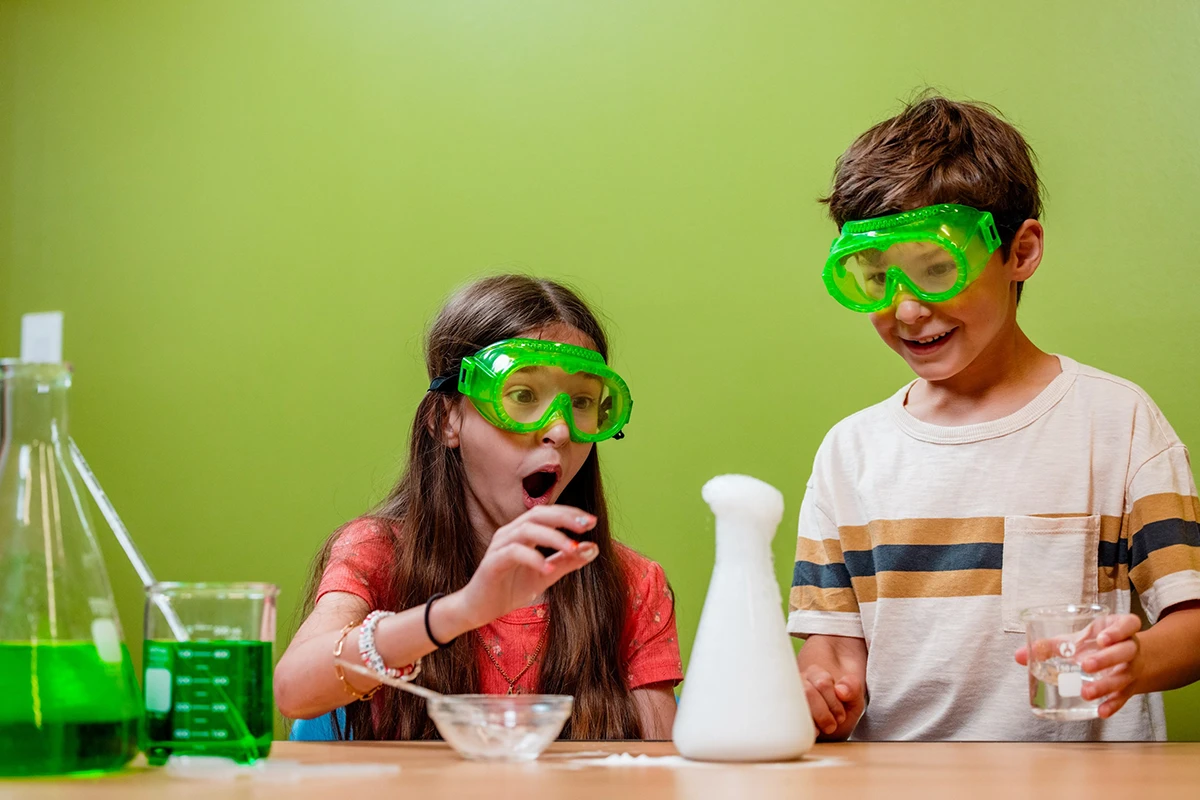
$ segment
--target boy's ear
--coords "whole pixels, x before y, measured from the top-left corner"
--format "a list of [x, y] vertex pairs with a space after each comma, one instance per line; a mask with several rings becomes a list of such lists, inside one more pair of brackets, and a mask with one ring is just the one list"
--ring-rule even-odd
[[427, 424], [430, 434], [437, 438], [448, 448], [455, 449], [460, 446], [463, 417], [460, 403], [443, 396], [438, 399], [443, 405], [443, 415], [434, 414]]
[[1031, 219], [1025, 221], [1018, 229], [1009, 245], [1010, 280], [1018, 282], [1026, 281], [1032, 276], [1040, 264], [1044, 250], [1044, 229], [1039, 221]]

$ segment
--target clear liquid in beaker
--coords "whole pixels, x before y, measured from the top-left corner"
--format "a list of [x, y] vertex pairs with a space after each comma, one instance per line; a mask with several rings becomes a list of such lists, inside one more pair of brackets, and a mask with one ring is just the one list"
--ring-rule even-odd
[[1056, 657], [1044, 660], [1031, 662], [1029, 671], [1031, 710], [1035, 716], [1056, 721], [1073, 721], [1094, 719], [1099, 717], [1099, 708], [1104, 698], [1085, 700], [1081, 694], [1083, 687], [1101, 677], [1083, 672], [1079, 662], [1070, 658]]

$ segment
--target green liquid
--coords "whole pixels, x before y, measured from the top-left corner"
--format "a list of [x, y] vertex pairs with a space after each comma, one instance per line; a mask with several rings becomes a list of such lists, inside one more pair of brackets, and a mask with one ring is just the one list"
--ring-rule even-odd
[[140, 717], [139, 695], [129, 654], [122, 644], [120, 662], [104, 662], [92, 642], [62, 642], [41, 644], [0, 642], [0, 776], [56, 775], [119, 769], [136, 755]]
[[146, 721], [144, 748], [151, 765], [162, 765], [170, 755], [199, 755], [228, 757], [242, 763], [251, 763], [268, 755], [273, 735], [272, 664], [272, 643], [259, 641], [195, 641], [185, 642], [150, 640], [144, 646]]

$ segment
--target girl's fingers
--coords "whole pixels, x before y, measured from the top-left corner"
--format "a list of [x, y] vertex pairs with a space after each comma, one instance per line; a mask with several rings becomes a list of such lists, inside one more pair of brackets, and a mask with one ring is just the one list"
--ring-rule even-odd
[[541, 574], [545, 574], [553, 570], [553, 566], [547, 566], [547, 560], [537, 550], [531, 547], [517, 543], [511, 543], [499, 549], [497, 553], [503, 560], [516, 563], [529, 568]]
[[572, 531], [576, 533], [583, 533], [593, 528], [597, 521], [595, 516], [574, 507], [562, 505], [548, 505], [534, 507], [505, 527], [518, 527], [523, 523], [531, 522], [551, 528], [560, 528]]
[[502, 560], [524, 566], [549, 579], [550, 584], [556, 581], [563, 575], [583, 567], [595, 558], [598, 553], [598, 548], [596, 544], [589, 542], [582, 543], [578, 548], [555, 553], [548, 558], [541, 555], [533, 546], [516, 542], [512, 542], [500, 548], [496, 553]]
[[1092, 682], [1084, 684], [1080, 694], [1084, 700], [1094, 700], [1123, 690], [1132, 682], [1132, 678], [1126, 670], [1118, 673], [1111, 674]]
[[572, 551], [578, 547], [579, 543], [564, 534], [559, 530], [532, 522], [526, 522], [514, 528], [501, 542], [502, 546], [516, 542], [528, 546], [543, 546], [559, 551]]
[[548, 573], [554, 581], [571, 572], [579, 569], [591, 562], [598, 555], [599, 549], [595, 543], [585, 542], [579, 545], [578, 549], [561, 551], [552, 555], [545, 562], [552, 568], [552, 572]]
[[1014, 658], [1017, 663], [1022, 666], [1027, 666], [1028, 662], [1028, 646], [1021, 646], [1014, 654]]
[[1130, 662], [1136, 656], [1138, 647], [1134, 640], [1126, 639], [1112, 646], [1108, 647], [1093, 654], [1084, 659], [1081, 665], [1084, 672], [1096, 673], [1114, 666]]

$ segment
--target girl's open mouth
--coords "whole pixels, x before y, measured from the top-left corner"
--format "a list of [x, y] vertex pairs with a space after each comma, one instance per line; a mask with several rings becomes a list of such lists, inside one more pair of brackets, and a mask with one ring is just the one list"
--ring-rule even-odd
[[525, 505], [527, 509], [539, 505], [544, 505], [550, 502], [551, 492], [560, 479], [561, 469], [557, 467], [546, 467], [534, 472], [522, 479]]
[[952, 328], [950, 330], [932, 337], [924, 337], [919, 340], [900, 338], [906, 348], [911, 352], [918, 355], [929, 355], [939, 350], [949, 342], [957, 328]]

